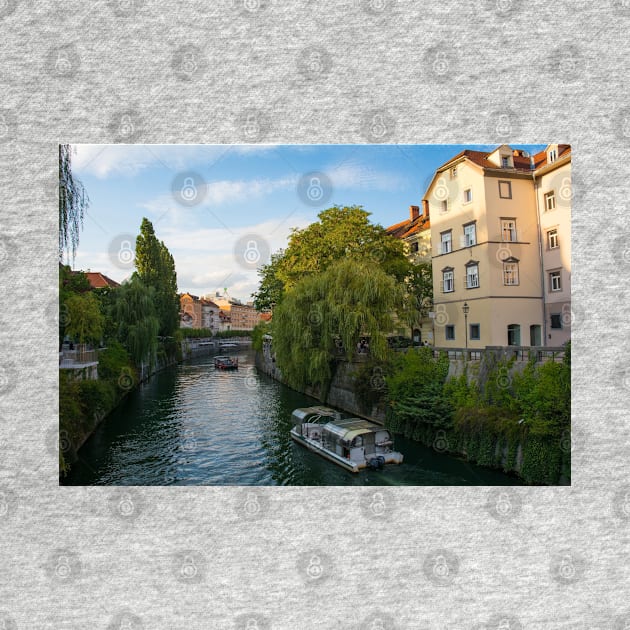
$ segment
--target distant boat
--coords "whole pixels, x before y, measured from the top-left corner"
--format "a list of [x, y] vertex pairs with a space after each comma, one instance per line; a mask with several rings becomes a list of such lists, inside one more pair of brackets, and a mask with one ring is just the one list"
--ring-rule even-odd
[[216, 369], [227, 370], [233, 370], [238, 369], [238, 359], [225, 356], [216, 356], [214, 359], [214, 366]]
[[403, 460], [403, 455], [393, 450], [393, 440], [389, 431], [383, 427], [367, 420], [359, 418], [342, 419], [339, 412], [326, 407], [315, 406], [295, 409], [292, 415], [294, 425], [290, 432], [291, 438], [305, 447], [351, 472], [356, 472], [365, 468], [380, 469], [386, 464], [400, 464]]
[[222, 342], [218, 345], [221, 349], [234, 348], [238, 348], [239, 344], [235, 342]]

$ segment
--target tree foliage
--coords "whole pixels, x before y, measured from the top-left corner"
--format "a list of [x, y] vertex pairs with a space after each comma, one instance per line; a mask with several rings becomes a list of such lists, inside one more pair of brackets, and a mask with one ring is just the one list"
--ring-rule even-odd
[[72, 174], [72, 149], [70, 145], [65, 144], [59, 146], [59, 259], [62, 259], [64, 252], [71, 252], [74, 260], [79, 241], [79, 233], [83, 225], [84, 212], [89, 208], [89, 198], [81, 181]]
[[151, 363], [155, 359], [159, 326], [155, 303], [155, 290], [145, 285], [138, 275], [134, 273], [131, 279], [125, 283], [117, 290], [113, 306], [113, 318], [118, 323], [117, 338], [126, 348], [137, 365], [143, 362]]
[[260, 310], [271, 308], [273, 303], [280, 304], [287, 292], [306, 276], [323, 272], [338, 260], [346, 259], [370, 263], [396, 278], [399, 282], [403, 282], [409, 273], [410, 265], [405, 255], [403, 242], [391, 236], [379, 225], [372, 224], [369, 220], [370, 213], [357, 206], [335, 206], [321, 212], [318, 216], [318, 221], [303, 229], [293, 229], [286, 249], [272, 256], [271, 262], [260, 269], [261, 283], [259, 291], [254, 294], [256, 308]]
[[143, 218], [139, 235], [136, 240], [135, 262], [138, 274], [144, 285], [155, 290], [154, 296], [159, 324], [158, 334], [162, 336], [171, 336], [178, 327], [179, 323], [179, 298], [177, 294], [177, 279], [174, 260], [163, 241], [159, 241], [155, 234], [153, 226], [148, 219]]
[[430, 262], [422, 262], [410, 265], [406, 281], [406, 286], [408, 294], [408, 302], [407, 323], [411, 326], [416, 325], [423, 318], [427, 316], [432, 307], [433, 301], [433, 285], [432, 266]]
[[390, 405], [399, 422], [427, 424], [437, 428], [447, 427], [452, 424], [452, 405], [444, 390], [449, 369], [448, 356], [442, 355], [436, 360], [430, 348], [419, 348], [396, 356], [394, 363], [392, 374], [386, 377]]
[[271, 260], [267, 265], [263, 265], [258, 271], [260, 278], [259, 290], [251, 296], [254, 298], [254, 307], [259, 311], [271, 311], [276, 305], [281, 303], [284, 295], [284, 283], [280, 278], [279, 273], [283, 260], [285, 250], [282, 249], [271, 255]]
[[104, 318], [100, 310], [100, 304], [97, 298], [91, 292], [80, 294], [72, 294], [65, 302], [65, 306], [67, 310], [67, 323], [65, 327], [65, 332], [67, 335], [81, 343], [93, 342], [94, 343], [100, 341], [103, 331]]
[[369, 336], [370, 352], [375, 359], [384, 359], [387, 353], [386, 333], [394, 328], [393, 314], [403, 310], [404, 294], [401, 285], [391, 276], [368, 261], [347, 259], [334, 262], [323, 272], [307, 276], [295, 284], [275, 311], [273, 320], [274, 346], [278, 366], [289, 383], [297, 389], [309, 384], [326, 388], [332, 377], [334, 364], [341, 348], [347, 358], [351, 358], [359, 338]]

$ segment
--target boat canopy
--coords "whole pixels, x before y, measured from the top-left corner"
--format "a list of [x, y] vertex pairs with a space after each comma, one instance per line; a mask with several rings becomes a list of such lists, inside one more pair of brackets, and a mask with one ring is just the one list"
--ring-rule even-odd
[[315, 421], [320, 418], [326, 421], [338, 421], [340, 418], [340, 413], [330, 408], [319, 406], [315, 406], [311, 407], [294, 409], [292, 416], [295, 424], [302, 424], [302, 423]]
[[326, 426], [326, 431], [342, 440], [350, 442], [357, 436], [369, 433], [374, 433], [387, 430], [383, 427], [375, 424], [367, 420], [356, 418], [350, 418], [343, 420], [337, 421]]

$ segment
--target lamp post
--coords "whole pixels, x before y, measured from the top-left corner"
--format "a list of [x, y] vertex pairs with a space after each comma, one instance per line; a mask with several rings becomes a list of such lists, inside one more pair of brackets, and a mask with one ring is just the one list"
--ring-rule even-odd
[[466, 301], [462, 307], [465, 319], [465, 351], [466, 349], [465, 356], [467, 360], [468, 337], [467, 319], [470, 308]]

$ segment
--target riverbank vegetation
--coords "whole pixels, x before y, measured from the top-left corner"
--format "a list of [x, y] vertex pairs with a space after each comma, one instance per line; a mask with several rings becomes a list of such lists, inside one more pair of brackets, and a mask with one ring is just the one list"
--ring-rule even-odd
[[156, 238], [152, 224], [144, 218], [136, 244], [136, 270], [122, 286], [92, 289], [85, 274], [60, 263], [59, 289], [60, 299], [59, 334], [59, 350], [66, 352], [71, 348], [78, 363], [98, 361], [98, 380], [88, 379], [89, 375], [72, 364], [66, 369], [60, 369], [59, 440], [60, 474], [65, 474], [80, 445], [102, 419], [142, 380], [160, 366], [175, 362], [179, 357], [179, 304], [175, 269], [173, 259], [164, 244]]
[[437, 450], [462, 455], [472, 462], [520, 475], [526, 482], [536, 484], [570, 483], [571, 474], [570, 463], [570, 344], [567, 344], [563, 362], [536, 363], [533, 356], [524, 366], [518, 366], [513, 359], [493, 361], [491, 354], [485, 356], [480, 375], [471, 375], [466, 368], [460, 377], [448, 379], [449, 361], [444, 353], [436, 360], [429, 348], [423, 348], [398, 355], [393, 360], [384, 379], [387, 385], [381, 395], [387, 400], [387, 423], [390, 428]]

